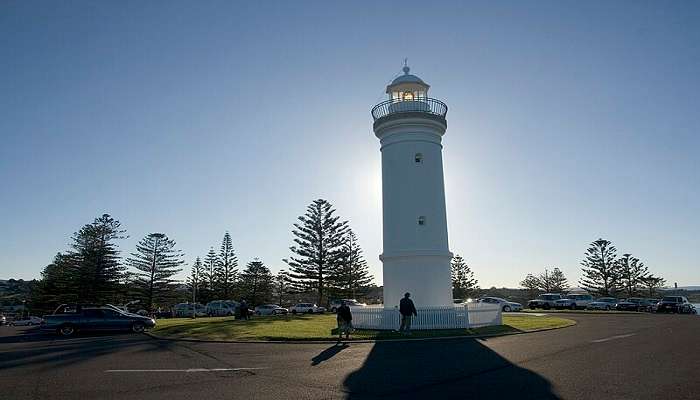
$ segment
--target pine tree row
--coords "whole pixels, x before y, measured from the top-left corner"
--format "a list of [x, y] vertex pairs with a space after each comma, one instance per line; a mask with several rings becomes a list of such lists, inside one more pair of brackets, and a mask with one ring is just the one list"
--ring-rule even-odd
[[341, 221], [328, 201], [320, 199], [309, 204], [306, 215], [300, 216], [293, 229], [294, 245], [289, 248], [293, 255], [284, 261], [289, 265], [289, 271], [281, 271], [274, 277], [265, 264], [257, 258], [251, 261], [239, 273], [238, 262], [230, 233], [226, 232], [218, 252], [212, 247], [204, 258], [197, 257], [192, 264], [186, 283], [190, 295], [185, 297], [182, 292], [182, 282], [175, 278], [185, 267], [184, 253], [177, 248], [176, 242], [163, 233], [150, 233], [138, 242], [134, 251], [122, 260], [117, 242], [127, 237], [119, 222], [106, 213], [72, 235], [70, 249], [56, 255], [52, 263], [46, 266], [32, 300], [34, 306], [47, 311], [62, 303], [122, 304], [137, 299], [141, 307], [149, 311], [194, 297], [197, 302], [203, 303], [216, 299], [244, 299], [253, 305], [269, 302], [283, 302], [285, 296], [313, 293], [320, 305], [335, 297], [357, 297], [374, 280], [370, 274], [356, 235], [350, 229], [347, 221]]
[[[579, 283], [582, 288], [593, 294], [604, 296], [614, 296], [623, 295], [627, 297], [632, 297], [642, 295], [655, 296], [657, 290], [665, 285], [665, 279], [651, 274], [646, 266], [637, 258], [628, 253], [623, 254], [621, 258], [617, 256], [617, 250], [609, 240], [599, 239], [590, 244], [581, 263], [582, 269], [582, 276]], [[552, 293], [565, 292], [569, 289], [567, 279], [559, 268], [554, 267], [551, 272], [547, 269], [539, 275], [528, 274], [520, 285], [531, 292], [531, 296], [537, 292], [548, 292]]]

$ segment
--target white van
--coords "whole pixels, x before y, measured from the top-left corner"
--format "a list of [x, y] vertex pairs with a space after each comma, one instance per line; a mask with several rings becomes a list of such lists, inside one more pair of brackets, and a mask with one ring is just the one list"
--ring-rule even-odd
[[235, 301], [231, 300], [215, 300], [210, 302], [206, 306], [206, 311], [207, 315], [212, 316], [233, 316], [238, 314], [239, 310], [239, 303]]
[[[193, 303], [180, 303], [174, 306], [174, 311], [175, 317], [193, 317]], [[204, 305], [195, 302], [194, 307], [196, 311], [196, 317], [203, 317], [207, 316], [206, 309]]]

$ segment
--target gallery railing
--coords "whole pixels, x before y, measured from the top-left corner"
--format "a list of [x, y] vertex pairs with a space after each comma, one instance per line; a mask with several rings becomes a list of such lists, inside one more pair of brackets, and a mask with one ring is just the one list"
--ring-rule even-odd
[[439, 100], [425, 97], [426, 98], [417, 98], [413, 100], [391, 99], [378, 104], [372, 109], [372, 115], [375, 121], [379, 119], [393, 114], [402, 113], [413, 113], [418, 112], [430, 114], [445, 118], [448, 109], [446, 104]]

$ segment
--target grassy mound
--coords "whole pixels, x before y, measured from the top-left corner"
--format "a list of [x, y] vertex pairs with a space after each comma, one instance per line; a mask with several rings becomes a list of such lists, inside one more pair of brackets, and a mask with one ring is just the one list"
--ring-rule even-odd
[[[184, 338], [208, 340], [263, 340], [270, 341], [293, 340], [331, 340], [336, 338], [336, 318], [334, 314], [324, 314], [322, 315], [299, 315], [256, 317], [248, 321], [235, 320], [230, 317], [161, 319], [151, 332], [157, 336], [169, 338]], [[472, 329], [413, 331], [413, 338], [481, 335], [526, 332], [569, 326], [576, 323], [572, 320], [548, 316], [521, 316], [505, 315], [503, 319], [503, 325]], [[357, 330], [351, 335], [351, 339], [391, 339], [403, 337], [398, 332], [369, 330]]]

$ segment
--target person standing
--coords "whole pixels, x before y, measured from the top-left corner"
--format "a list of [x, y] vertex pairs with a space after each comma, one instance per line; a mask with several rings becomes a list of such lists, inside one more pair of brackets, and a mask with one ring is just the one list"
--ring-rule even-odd
[[341, 343], [343, 333], [345, 333], [346, 339], [349, 339], [349, 335], [352, 328], [352, 315], [351, 311], [349, 307], [345, 301], [341, 301], [341, 305], [337, 308], [337, 319], [339, 336], [338, 339], [338, 343]]
[[248, 320], [249, 318], [248, 306], [247, 302], [243, 299], [242, 299], [239, 306], [240, 310], [240, 315], [242, 320]]
[[400, 300], [399, 309], [401, 316], [401, 325], [398, 331], [406, 335], [411, 335], [410, 331], [412, 319], [415, 316], [417, 316], [417, 311], [413, 302], [410, 298], [410, 293], [406, 292], [403, 298]]

